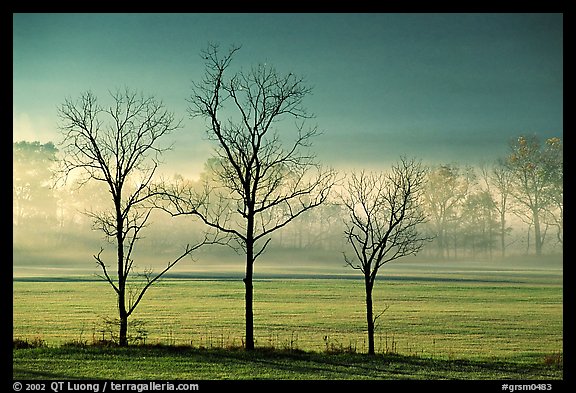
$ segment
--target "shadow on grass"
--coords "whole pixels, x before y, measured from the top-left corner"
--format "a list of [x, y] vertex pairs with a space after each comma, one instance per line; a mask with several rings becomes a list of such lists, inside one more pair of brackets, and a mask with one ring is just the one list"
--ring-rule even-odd
[[33, 370], [28, 369], [19, 367], [13, 367], [13, 379], [28, 380], [28, 379], [33, 380], [37, 379], [50, 380], [58, 380], [81, 379], [87, 379], [80, 376], [72, 376], [67, 374], [50, 372], [45, 371]]
[[[521, 363], [497, 361], [451, 360], [411, 356], [379, 354], [372, 356], [355, 353], [344, 353], [330, 354], [297, 350], [285, 350], [269, 348], [258, 348], [252, 351], [246, 351], [241, 348], [200, 348], [185, 346], [150, 345], [125, 347], [102, 347], [86, 345], [82, 346], [64, 346], [59, 348], [13, 349], [13, 379], [67, 379], [86, 378], [91, 379], [118, 378], [118, 374], [107, 373], [121, 365], [125, 379], [148, 379], [156, 376], [162, 379], [169, 375], [171, 379], [186, 379], [193, 378], [209, 380], [224, 379], [370, 379], [374, 380], [391, 379], [436, 379], [440, 380], [485, 379], [562, 379], [562, 365], [551, 366], [540, 363]], [[65, 365], [76, 364], [78, 368], [64, 371]]]

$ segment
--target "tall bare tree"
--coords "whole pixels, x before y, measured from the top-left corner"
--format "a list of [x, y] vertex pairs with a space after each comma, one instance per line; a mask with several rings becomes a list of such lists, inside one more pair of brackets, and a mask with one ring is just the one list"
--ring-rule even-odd
[[418, 231], [418, 226], [427, 219], [420, 207], [426, 181], [426, 171], [418, 161], [403, 158], [387, 173], [366, 173], [352, 174], [342, 195], [342, 202], [348, 213], [345, 232], [346, 240], [354, 252], [350, 255], [343, 253], [347, 265], [362, 272], [364, 276], [367, 326], [368, 334], [368, 354], [375, 354], [374, 341], [375, 322], [382, 314], [374, 316], [373, 309], [372, 293], [378, 272], [384, 264], [404, 256], [417, 254], [426, 242], [432, 239]]
[[[188, 109], [192, 118], [204, 118], [208, 122], [207, 137], [216, 144], [214, 159], [209, 162], [214, 182], [207, 184], [201, 193], [185, 187], [176, 187], [165, 194], [172, 203], [166, 208], [174, 215], [195, 215], [209, 226], [229, 235], [231, 245], [245, 254], [245, 346], [248, 351], [254, 348], [253, 306], [253, 283], [254, 263], [270, 243], [272, 234], [306, 212], [322, 204], [327, 198], [334, 181], [334, 171], [323, 169], [308, 150], [314, 137], [318, 134], [317, 128], [305, 128], [305, 120], [313, 117], [304, 109], [303, 100], [310, 91], [302, 79], [291, 73], [283, 76], [268, 64], [260, 64], [246, 71], [230, 72], [229, 67], [239, 47], [232, 47], [225, 56], [220, 55], [218, 45], [210, 45], [201, 53], [206, 65], [205, 75], [201, 83], [194, 83]], [[281, 134], [277, 129], [280, 121], [294, 119], [293, 129], [284, 122]]]
[[[88, 213], [93, 219], [95, 229], [101, 231], [116, 247], [116, 278], [102, 256], [103, 248], [94, 257], [102, 272], [101, 278], [110, 284], [116, 293], [119, 317], [119, 345], [128, 345], [128, 319], [142, 299], [148, 289], [180, 260], [202, 245], [203, 241], [193, 246], [187, 245], [181, 255], [169, 262], [159, 274], [148, 270], [136, 273], [133, 255], [134, 248], [148, 222], [153, 206], [150, 202], [154, 194], [149, 187], [159, 163], [160, 156], [168, 147], [160, 147], [160, 139], [180, 126], [171, 113], [167, 111], [162, 103], [154, 98], [137, 94], [126, 89], [112, 94], [112, 105], [108, 107], [101, 106], [92, 92], [86, 92], [75, 102], [67, 98], [59, 110], [63, 140], [61, 144], [62, 158], [59, 178], [65, 181], [72, 172], [78, 172], [80, 187], [90, 180], [104, 183], [109, 191], [112, 203], [109, 210]], [[136, 277], [130, 281], [131, 274]]]

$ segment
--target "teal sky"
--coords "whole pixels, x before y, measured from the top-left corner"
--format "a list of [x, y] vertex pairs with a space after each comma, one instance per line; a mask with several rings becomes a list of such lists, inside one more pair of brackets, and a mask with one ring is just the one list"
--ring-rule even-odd
[[103, 101], [108, 91], [126, 86], [160, 98], [183, 122], [184, 127], [170, 137], [177, 147], [166, 158], [166, 171], [195, 175], [211, 152], [210, 144], [203, 140], [204, 128], [201, 122], [189, 120], [186, 107], [192, 81], [200, 79], [204, 68], [199, 54], [208, 42], [219, 42], [225, 49], [231, 44], [243, 45], [233, 64], [238, 67], [247, 67], [262, 62], [273, 64], [281, 72], [302, 75], [314, 90], [304, 104], [317, 117], [310, 122], [325, 133], [315, 141], [315, 150], [322, 162], [340, 168], [368, 168], [384, 166], [404, 155], [417, 157], [428, 163], [455, 162], [477, 164], [505, 153], [509, 139], [524, 133], [535, 133], [544, 138], [563, 135], [563, 14], [456, 14], [359, 14], [355, 13], [189, 14], [35, 14], [13, 14], [13, 140], [59, 141], [57, 107], [68, 97], [76, 98], [89, 88]]

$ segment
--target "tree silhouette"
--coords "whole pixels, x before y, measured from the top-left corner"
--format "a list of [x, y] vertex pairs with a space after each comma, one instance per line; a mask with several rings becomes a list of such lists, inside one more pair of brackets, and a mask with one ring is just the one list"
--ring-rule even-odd
[[[228, 235], [231, 245], [245, 254], [245, 294], [246, 350], [254, 349], [253, 305], [253, 281], [254, 263], [271, 241], [273, 232], [326, 201], [334, 180], [334, 171], [322, 169], [308, 149], [314, 137], [318, 135], [317, 128], [305, 129], [305, 121], [311, 117], [303, 107], [303, 100], [310, 91], [300, 78], [291, 73], [282, 75], [269, 65], [261, 64], [250, 69], [228, 75], [230, 64], [239, 47], [232, 47], [225, 56], [220, 57], [218, 45], [211, 45], [201, 54], [207, 66], [203, 81], [194, 84], [189, 102], [190, 116], [205, 119], [208, 124], [207, 137], [216, 144], [215, 156], [209, 163], [215, 181], [207, 184], [202, 192], [177, 186], [165, 192], [170, 204], [164, 207], [174, 215], [195, 215], [210, 227]], [[281, 134], [276, 128], [280, 122], [291, 118], [295, 121], [292, 131], [288, 125], [283, 126]]]
[[172, 114], [165, 109], [162, 103], [154, 98], [136, 94], [127, 89], [112, 94], [112, 106], [105, 108], [101, 106], [92, 92], [85, 92], [76, 103], [67, 98], [59, 111], [63, 140], [61, 144], [62, 158], [58, 176], [66, 182], [71, 172], [80, 172], [79, 184], [82, 185], [91, 180], [106, 183], [111, 199], [111, 209], [104, 211], [87, 213], [92, 217], [94, 228], [104, 233], [106, 237], [116, 245], [116, 277], [111, 273], [103, 255], [103, 247], [94, 257], [102, 272], [101, 278], [110, 284], [117, 296], [119, 319], [119, 345], [128, 345], [128, 319], [142, 299], [148, 289], [180, 260], [202, 245], [206, 240], [193, 246], [187, 245], [181, 255], [169, 262], [161, 272], [155, 273], [149, 269], [136, 273], [133, 257], [133, 252], [142, 230], [146, 227], [153, 208], [152, 199], [156, 195], [149, 187], [159, 163], [160, 155], [169, 148], [159, 146], [160, 139], [179, 127]]
[[358, 174], [352, 174], [342, 195], [342, 202], [348, 213], [345, 233], [346, 239], [352, 250], [351, 254], [343, 253], [347, 265], [362, 272], [364, 276], [367, 326], [368, 334], [368, 354], [374, 354], [374, 336], [375, 322], [382, 314], [374, 316], [373, 309], [372, 293], [378, 272], [384, 264], [404, 256], [417, 254], [430, 238], [418, 232], [418, 227], [426, 218], [420, 206], [426, 178], [426, 173], [420, 163], [402, 158], [399, 163], [393, 166], [389, 173], [367, 173], [363, 171]]

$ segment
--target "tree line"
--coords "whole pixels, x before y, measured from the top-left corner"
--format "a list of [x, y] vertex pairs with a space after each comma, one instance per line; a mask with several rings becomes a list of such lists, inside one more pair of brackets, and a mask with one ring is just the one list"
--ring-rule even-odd
[[[527, 224], [527, 236], [533, 235], [534, 253], [541, 256], [545, 244], [551, 243], [549, 230], [555, 230], [555, 242], [562, 245], [562, 143], [558, 137], [541, 142], [536, 136], [521, 136], [511, 142], [508, 156], [482, 168], [478, 176], [472, 168], [450, 164], [427, 167], [415, 158], [402, 157], [388, 171], [341, 174], [319, 163], [311, 147], [318, 131], [302, 101], [311, 91], [302, 77], [278, 72], [272, 65], [260, 64], [245, 71], [233, 72], [230, 66], [239, 47], [235, 46], [223, 54], [218, 45], [210, 45], [200, 54], [205, 64], [204, 78], [194, 83], [188, 100], [190, 117], [205, 120], [206, 135], [215, 148], [200, 180], [192, 181], [176, 176], [172, 179], [159, 179], [156, 173], [162, 155], [169, 147], [164, 144], [167, 136], [183, 127], [159, 99], [126, 89], [113, 92], [105, 105], [89, 90], [76, 100], [66, 99], [58, 110], [62, 140], [58, 145], [24, 142], [14, 143], [14, 223], [16, 243], [18, 230], [34, 217], [36, 224], [63, 228], [73, 215], [67, 213], [66, 183], [89, 192], [89, 208], [83, 212], [94, 230], [115, 246], [112, 256], [102, 247], [92, 255], [103, 279], [117, 295], [120, 345], [128, 345], [128, 320], [150, 287], [181, 260], [207, 244], [227, 245], [244, 257], [245, 324], [245, 349], [254, 350], [253, 297], [255, 262], [277, 237], [287, 243], [294, 222], [300, 221], [299, 248], [305, 240], [313, 246], [331, 247], [340, 245], [346, 265], [363, 273], [366, 292], [366, 310], [370, 353], [374, 353], [374, 323], [379, 316], [372, 312], [372, 291], [379, 269], [387, 262], [426, 250], [441, 258], [463, 256], [462, 250], [470, 255], [489, 255], [499, 246], [503, 256], [509, 244], [511, 216]], [[158, 271], [140, 268], [134, 254], [152, 223], [150, 217], [160, 211], [172, 217], [189, 217], [181, 244], [163, 255], [164, 267]]]
[[[484, 163], [474, 167], [453, 162], [427, 166], [426, 184], [422, 206], [428, 219], [420, 225], [434, 239], [422, 249], [420, 255], [430, 258], [453, 259], [503, 257], [507, 255], [535, 255], [561, 253], [563, 244], [563, 202], [562, 165], [557, 163], [546, 192], [539, 184], [545, 181], [533, 178], [533, 188], [528, 182], [529, 177], [515, 177], [514, 172], [505, 165], [508, 155], [492, 163]], [[85, 231], [91, 220], [86, 213], [86, 206], [95, 211], [105, 209], [107, 202], [106, 193], [98, 184], [88, 183], [79, 188], [74, 185], [54, 188], [50, 186], [53, 168], [58, 158], [58, 148], [51, 142], [46, 143], [22, 141], [13, 143], [13, 213], [14, 245], [60, 248], [72, 236], [77, 236], [77, 244], [98, 242], [99, 237]], [[346, 212], [333, 193], [326, 202], [300, 216], [295, 224], [279, 230], [273, 244], [275, 250], [299, 250], [319, 253], [342, 249], [344, 242], [344, 223]], [[178, 248], [184, 239], [202, 231], [202, 226], [196, 221], [170, 220], [156, 214], [149, 230], [149, 240], [140, 247], [150, 247], [150, 251], [158, 252]], [[510, 153], [517, 148], [518, 140], [532, 140], [535, 162], [540, 159], [535, 155], [557, 154], [555, 160], [562, 160], [561, 140], [555, 137], [542, 142], [534, 135], [520, 137], [510, 143]], [[179, 173], [164, 181], [178, 187], [202, 188], [212, 175], [209, 168], [213, 163], [210, 158], [199, 180], [184, 179]], [[28, 241], [32, 233], [36, 234], [33, 245]], [[184, 236], [183, 231], [187, 226], [191, 233]], [[539, 228], [536, 237], [535, 224]], [[524, 185], [518, 182], [525, 178]], [[544, 154], [545, 149], [553, 150]]]

